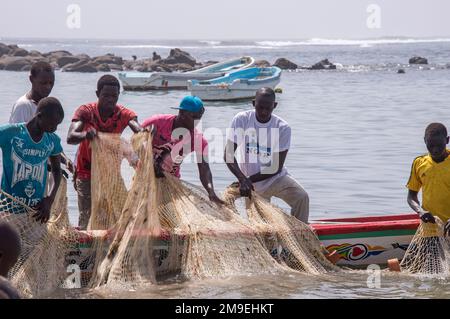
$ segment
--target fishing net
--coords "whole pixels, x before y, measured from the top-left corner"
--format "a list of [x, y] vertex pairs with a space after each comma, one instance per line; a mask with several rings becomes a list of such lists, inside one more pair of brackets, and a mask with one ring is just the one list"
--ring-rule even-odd
[[[170, 175], [156, 180], [154, 173], [152, 148], [149, 134], [145, 133], [134, 136], [132, 143], [140, 160], [120, 218], [111, 231], [114, 235], [106, 255], [103, 259], [101, 249], [97, 249], [98, 268], [92, 286], [106, 286], [111, 288], [134, 287], [150, 283], [156, 283], [156, 271], [157, 259], [154, 253], [156, 242], [165, 250], [164, 267], [157, 274], [161, 276], [175, 274], [185, 279], [212, 277], [219, 277], [257, 273], [275, 273], [283, 268], [272, 258], [250, 226], [230, 209], [213, 205], [203, 193], [188, 186]], [[107, 187], [109, 182], [105, 179], [94, 183]], [[99, 178], [106, 174], [98, 174]]]
[[[90, 275], [82, 277], [81, 285], [96, 288], [127, 290], [157, 283], [167, 277], [185, 280], [299, 272], [315, 274], [339, 270], [324, 257], [319, 240], [309, 226], [301, 222], [254, 194], [251, 200], [246, 199], [245, 214], [241, 214], [236, 203], [239, 199], [239, 189], [235, 186], [229, 187], [224, 193], [225, 205], [219, 205], [211, 202], [204, 190], [167, 174], [162, 178], [155, 178], [151, 137], [148, 131], [134, 135], [130, 143], [114, 134], [100, 134], [92, 143], [92, 214], [87, 233], [70, 228], [67, 212], [66, 181], [62, 183], [53, 207], [50, 221], [46, 224], [37, 223], [31, 217], [33, 210], [18, 204], [10, 197], [3, 196], [1, 219], [12, 223], [19, 230], [24, 247], [18, 263], [11, 272], [12, 281], [25, 296], [41, 297], [49, 294], [57, 288], [67, 286], [67, 256], [78, 253], [87, 255], [81, 266]], [[122, 175], [124, 158], [135, 170], [128, 191]], [[76, 251], [85, 241], [92, 243], [83, 251]], [[17, 214], [20, 207], [22, 214]]]
[[[117, 135], [102, 135], [95, 141], [96, 145], [115, 145], [115, 155], [113, 148], [109, 148], [107, 153], [101, 152], [102, 147], [93, 147], [93, 161], [99, 161], [93, 165], [103, 172], [93, 175], [92, 184], [99, 190], [116, 187], [111, 185], [111, 182], [119, 181], [123, 183], [120, 171], [120, 164], [124, 157], [128, 157], [136, 168], [136, 172], [133, 178], [131, 189], [128, 193], [123, 185], [119, 190], [119, 195], [123, 201], [120, 217], [112, 224], [107, 237], [97, 241], [94, 250], [96, 263], [95, 272], [91, 282], [92, 287], [106, 286], [117, 289], [155, 283], [155, 275], [153, 251], [153, 239], [158, 238], [160, 230], [159, 221], [157, 217], [155, 181], [152, 160], [151, 147], [147, 148], [147, 144], [151, 142], [147, 133], [143, 133], [134, 136], [133, 141], [134, 150]], [[106, 160], [102, 157], [113, 158], [114, 164], [107, 168], [98, 164]], [[104, 205], [100, 211], [93, 211], [93, 214], [103, 214], [110, 215], [108, 208], [114, 206]], [[104, 203], [116, 201], [112, 198], [103, 198]], [[108, 190], [109, 196], [115, 196], [115, 191]], [[93, 203], [93, 207], [101, 207], [97, 203]], [[97, 201], [102, 196], [95, 196]], [[136, 158], [141, 158], [137, 164]], [[109, 171], [106, 175], [104, 171]], [[150, 153], [146, 150], [150, 149]]]
[[172, 191], [166, 193], [164, 201], [166, 205], [159, 211], [165, 222], [169, 226], [168, 231], [172, 229], [177, 236], [184, 238], [183, 251], [181, 265], [181, 274], [188, 279], [206, 278], [217, 278], [231, 276], [265, 274], [274, 274], [286, 270], [273, 259], [261, 240], [267, 229], [253, 227], [245, 220], [227, 207], [220, 207], [210, 202], [207, 196], [201, 191], [184, 183], [171, 176], [167, 176], [157, 182], [164, 188]]
[[[110, 231], [112, 239], [107, 251], [106, 256], [102, 256], [104, 249], [97, 248], [97, 273], [92, 285], [113, 287], [130, 286], [138, 286], [144, 283], [156, 283], [158, 275], [175, 274], [185, 279], [214, 278], [241, 275], [273, 274], [286, 271], [301, 271], [315, 274], [338, 269], [324, 257], [318, 238], [308, 226], [288, 215], [256, 195], [247, 208], [248, 218], [243, 218], [236, 210], [234, 203], [237, 197], [238, 191], [236, 187], [229, 188], [225, 195], [228, 205], [219, 206], [211, 202], [203, 190], [184, 182], [167, 173], [164, 178], [155, 178], [151, 145], [151, 138], [147, 132], [135, 135], [132, 142], [134, 151], [140, 160], [120, 218]], [[121, 180], [120, 170], [114, 169], [109, 173], [99, 173], [93, 176], [92, 184], [94, 189], [103, 189], [110, 186], [113, 181]], [[123, 157], [123, 144], [116, 142], [116, 154], [98, 151], [100, 148], [93, 147], [93, 153], [98, 152], [93, 158], [106, 157], [116, 159], [120, 162]], [[153, 252], [157, 251], [156, 246], [163, 248], [165, 256], [163, 269], [153, 269], [158, 266], [157, 256]], [[118, 139], [118, 137], [102, 135], [97, 142], [112, 145], [108, 139]], [[280, 258], [274, 258], [271, 254], [275, 248]], [[94, 167], [105, 170], [105, 166], [92, 163]], [[99, 177], [95, 182], [94, 176]]]
[[[280, 262], [295, 270], [308, 273], [317, 274], [329, 271], [339, 271], [339, 268], [330, 262], [323, 253], [324, 251], [317, 236], [309, 226], [292, 216], [288, 215], [279, 208], [268, 202], [256, 193], [253, 193], [251, 199], [246, 199], [246, 210], [249, 222], [255, 229], [265, 229], [265, 234], [261, 240], [268, 251], [271, 251], [273, 256]], [[240, 197], [239, 187], [236, 183], [225, 190], [224, 199], [236, 212], [235, 200]]]
[[121, 174], [121, 170], [123, 159], [127, 158], [130, 164], [135, 165], [136, 161], [131, 145], [121, 138], [119, 134], [109, 134], [99, 132], [98, 137], [90, 143], [92, 151], [91, 168], [91, 215], [88, 226], [88, 230], [103, 230], [108, 229], [116, 224], [122, 212], [128, 193], [124, 180]]
[[435, 217], [437, 223], [427, 223], [421, 222], [400, 264], [402, 272], [424, 275], [433, 275], [448, 276], [450, 273], [450, 251], [448, 239], [445, 238], [444, 234], [442, 221], [437, 217]]
[[64, 286], [68, 275], [65, 260], [67, 252], [80, 240], [79, 233], [70, 227], [67, 208], [67, 182], [63, 177], [50, 213], [50, 220], [45, 224], [36, 221], [32, 216], [35, 211], [19, 202], [9, 195], [1, 191], [0, 215], [0, 221], [9, 223], [17, 230], [21, 238], [22, 248], [18, 261], [8, 274], [12, 283], [18, 290], [23, 297], [46, 297], [59, 287]]

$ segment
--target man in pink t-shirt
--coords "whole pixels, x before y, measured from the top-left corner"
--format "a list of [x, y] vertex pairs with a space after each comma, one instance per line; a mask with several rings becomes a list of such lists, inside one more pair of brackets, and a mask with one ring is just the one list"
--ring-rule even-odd
[[174, 108], [179, 110], [178, 115], [164, 114], [157, 114], [145, 120], [142, 124], [143, 128], [153, 125], [153, 149], [155, 165], [155, 169], [157, 177], [164, 177], [163, 172], [169, 173], [180, 178], [180, 166], [184, 158], [192, 152], [196, 152], [200, 180], [208, 194], [211, 201], [221, 204], [224, 204], [217, 196], [214, 190], [211, 171], [207, 160], [208, 148], [208, 144], [202, 133], [195, 129], [196, 124], [201, 118], [205, 110], [202, 102], [200, 98], [192, 96], [186, 96], [181, 102], [179, 108]]

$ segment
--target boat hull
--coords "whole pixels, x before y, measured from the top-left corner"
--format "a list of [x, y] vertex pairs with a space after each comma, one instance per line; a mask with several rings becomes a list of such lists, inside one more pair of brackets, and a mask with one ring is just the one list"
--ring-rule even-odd
[[182, 73], [119, 73], [119, 78], [122, 83], [123, 89], [129, 91], [139, 91], [162, 90], [187, 90], [187, 81], [192, 79], [201, 80], [209, 80], [223, 75], [225, 73], [198, 73], [194, 74]]
[[255, 62], [254, 58], [246, 56], [238, 59], [234, 59], [215, 64], [199, 69], [182, 73], [178, 72], [155, 72], [151, 73], [147, 72], [120, 72], [118, 76], [122, 83], [124, 90], [131, 91], [164, 90], [187, 90], [187, 80], [197, 80], [201, 81], [208, 80], [223, 76], [229, 72], [245, 69], [253, 66]]
[[255, 85], [250, 85], [246, 83], [238, 83], [230, 85], [223, 85], [203, 87], [192, 87], [188, 88], [193, 96], [197, 96], [205, 101], [228, 101], [237, 100], [250, 99], [254, 98], [258, 89], [264, 86], [265, 87], [276, 88], [274, 87], [280, 83], [280, 79], [276, 79], [276, 80], [268, 82]]
[[[415, 233], [420, 222], [415, 214], [403, 215], [357, 218], [330, 220], [323, 220], [311, 224], [323, 246], [330, 251], [336, 250], [341, 257], [337, 265], [355, 268], [365, 268], [370, 265], [375, 264], [381, 266], [385, 266], [388, 259], [397, 258], [402, 259]], [[80, 265], [82, 276], [84, 283], [88, 282], [94, 267], [94, 260], [91, 256], [95, 241], [111, 241], [114, 235], [105, 231], [80, 232], [80, 240], [67, 254], [65, 263]], [[167, 262], [168, 250], [171, 240], [169, 234], [163, 234], [156, 239], [153, 249], [157, 274], [161, 276], [166, 275], [169, 271]], [[182, 237], [180, 243], [185, 242]]]
[[372, 264], [385, 265], [388, 259], [397, 258], [402, 259], [419, 225], [420, 221], [416, 213], [407, 215], [399, 215], [375, 217], [351, 218], [324, 220], [312, 225], [316, 232], [322, 244], [330, 251], [336, 250], [341, 257], [338, 265], [353, 267], [365, 267]]
[[222, 77], [204, 81], [192, 80], [188, 81], [188, 89], [192, 95], [197, 96], [205, 101], [224, 101], [248, 99], [254, 98], [258, 89], [265, 87], [273, 88], [280, 83], [281, 73], [281, 69], [274, 67], [269, 68], [251, 68], [230, 73]]

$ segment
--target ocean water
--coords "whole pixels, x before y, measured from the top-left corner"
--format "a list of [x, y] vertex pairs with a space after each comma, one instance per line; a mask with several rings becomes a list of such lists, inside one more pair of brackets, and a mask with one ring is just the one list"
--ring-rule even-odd
[[[76, 53], [86, 53], [92, 56], [113, 53], [128, 58], [134, 55], [145, 57], [156, 51], [164, 57], [172, 47], [179, 47], [189, 52], [200, 61], [219, 60], [245, 55], [274, 62], [277, 57], [285, 57], [301, 65], [310, 65], [325, 58], [340, 65], [337, 71], [315, 71], [283, 72], [280, 85], [284, 93], [277, 95], [278, 105], [275, 113], [288, 121], [292, 128], [292, 141], [286, 164], [288, 170], [304, 187], [310, 195], [310, 220], [322, 218], [397, 214], [410, 212], [406, 199], [406, 185], [413, 159], [427, 151], [423, 142], [424, 129], [430, 122], [441, 122], [450, 126], [450, 39], [389, 39], [372, 40], [331, 40], [321, 39], [281, 41], [133, 41], [0, 39], [4, 43], [16, 43], [29, 50], [34, 49], [44, 52], [63, 49]], [[365, 272], [340, 277], [289, 276], [282, 279], [264, 278], [212, 282], [163, 285], [139, 294], [144, 297], [197, 297], [267, 297], [267, 287], [271, 286], [273, 297], [295, 298], [304, 297], [449, 297], [447, 282], [387, 275], [380, 289], [367, 289]], [[81, 104], [96, 100], [95, 91], [97, 78], [102, 74], [57, 73], [52, 95], [61, 99], [67, 116], [58, 129], [66, 153], [73, 158], [77, 148], [66, 144], [67, 131], [74, 111]], [[141, 121], [155, 113], [174, 113], [170, 106], [176, 106], [187, 91], [167, 92], [122, 92], [120, 102], [137, 112]], [[6, 123], [14, 101], [30, 89], [26, 73], [0, 71], [0, 123]], [[253, 108], [250, 102], [228, 103], [207, 103], [202, 128], [206, 131], [212, 128], [224, 132], [236, 112]], [[215, 187], [219, 193], [235, 180], [222, 161], [221, 135], [208, 136], [215, 161], [211, 166]], [[200, 185], [196, 164], [187, 163], [182, 166], [182, 179]], [[69, 191], [70, 219], [75, 225], [78, 217], [76, 195], [71, 185]], [[407, 66], [408, 59], [414, 55], [427, 57], [430, 63], [426, 66]], [[404, 68], [407, 74], [396, 74], [398, 68]], [[124, 136], [130, 136], [131, 132], [127, 130]], [[287, 205], [277, 201], [283, 208]], [[128, 297], [137, 296], [131, 292]]]

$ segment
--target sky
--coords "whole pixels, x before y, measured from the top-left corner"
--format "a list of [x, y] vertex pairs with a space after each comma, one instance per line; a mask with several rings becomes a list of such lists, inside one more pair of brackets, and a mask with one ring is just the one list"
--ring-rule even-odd
[[450, 37], [450, 1], [446, 0], [293, 0], [130, 0], [123, 1], [111, 0], [1, 0], [0, 37], [18, 38], [89, 38], [112, 39], [205, 39], [209, 40], [240, 39], [306, 39], [315, 38], [348, 39], [403, 36], [410, 37]]

